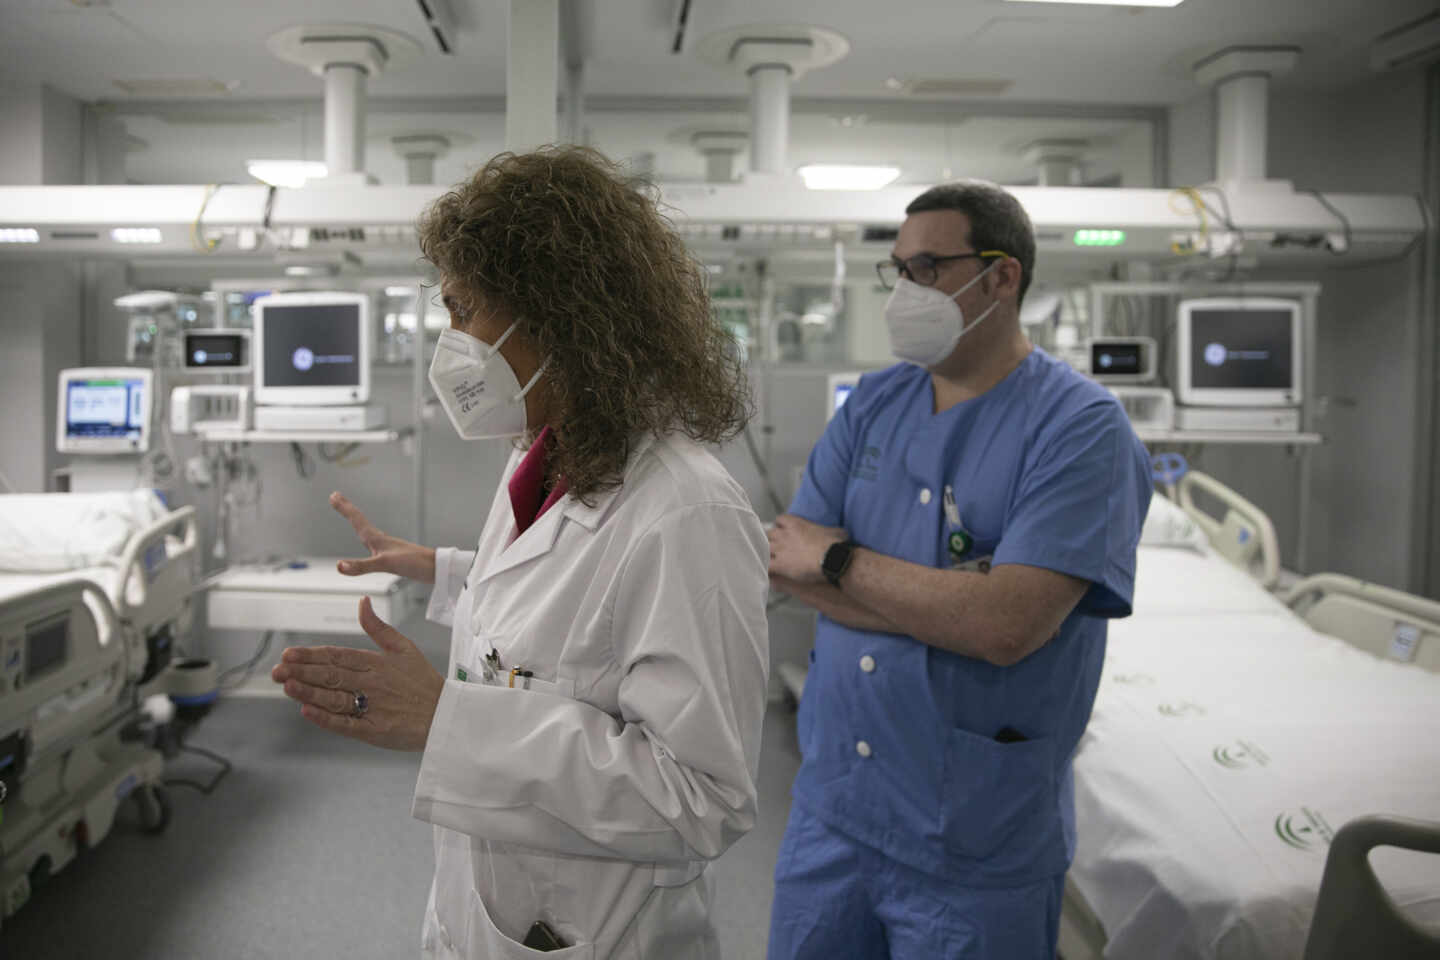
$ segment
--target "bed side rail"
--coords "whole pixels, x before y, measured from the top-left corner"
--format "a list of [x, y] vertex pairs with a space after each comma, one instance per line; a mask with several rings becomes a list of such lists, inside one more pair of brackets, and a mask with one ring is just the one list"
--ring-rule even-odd
[[[198, 543], [198, 527], [194, 506], [185, 506], [173, 511], [130, 538], [121, 557], [120, 566], [124, 576], [118, 605], [121, 618], [130, 623], [150, 624], [166, 618], [188, 598], [194, 575], [194, 560]], [[171, 556], [165, 539], [175, 534], [180, 541], [180, 549]]]
[[[1221, 556], [1252, 575], [1267, 589], [1273, 588], [1279, 578], [1280, 554], [1278, 539], [1272, 522], [1261, 509], [1210, 475], [1192, 469], [1179, 479], [1177, 490], [1180, 505], [1206, 535], [1210, 543]], [[1218, 519], [1195, 505], [1193, 493], [1197, 489], [1221, 502], [1225, 510], [1223, 517]]]
[[1330, 573], [1309, 577], [1296, 584], [1285, 598], [1286, 604], [1318, 631], [1334, 636], [1377, 656], [1413, 663], [1433, 672], [1440, 673], [1440, 602], [1343, 575]]

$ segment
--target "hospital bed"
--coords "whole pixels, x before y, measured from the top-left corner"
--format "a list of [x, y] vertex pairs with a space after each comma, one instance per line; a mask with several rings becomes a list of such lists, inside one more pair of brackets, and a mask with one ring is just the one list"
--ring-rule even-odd
[[[1095, 711], [1074, 759], [1078, 844], [1066, 889], [1059, 950], [1066, 960], [1149, 958], [1301, 958], [1331, 837], [1347, 820], [1378, 813], [1429, 821], [1440, 815], [1440, 604], [1332, 574], [1303, 580], [1282, 597], [1265, 588], [1277, 580], [1280, 563], [1272, 525], [1257, 508], [1202, 473], [1180, 477], [1171, 499], [1155, 497], [1139, 551], [1133, 617], [1113, 623]], [[1394, 903], [1422, 925], [1440, 925], [1440, 860], [1381, 848], [1371, 858]], [[1219, 515], [1197, 507], [1197, 496], [1219, 504]]]
[[130, 736], [142, 694], [162, 688], [174, 646], [188, 628], [197, 539], [193, 507], [168, 511], [152, 491], [130, 491], [121, 494], [0, 495], [0, 919], [14, 913], [28, 899], [32, 886], [108, 835], [119, 803], [132, 795], [137, 799], [144, 829], [163, 830], [169, 812], [160, 784], [164, 756]]

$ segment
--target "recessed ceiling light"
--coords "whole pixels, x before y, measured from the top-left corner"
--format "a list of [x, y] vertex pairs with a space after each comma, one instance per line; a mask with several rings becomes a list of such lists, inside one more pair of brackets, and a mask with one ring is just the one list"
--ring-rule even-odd
[[0, 228], [0, 243], [39, 243], [39, 231], [33, 228]]
[[897, 179], [901, 172], [898, 167], [889, 166], [837, 165], [814, 164], [800, 167], [798, 172], [804, 180], [806, 187], [813, 190], [873, 190], [882, 188]]
[[1141, 7], [1163, 7], [1168, 8], [1177, 6], [1185, 0], [1008, 0], [1011, 2], [1060, 3]]
[[328, 170], [324, 163], [312, 161], [274, 160], [249, 160], [247, 164], [247, 169], [251, 176], [271, 186], [297, 188], [302, 186], [309, 180], [327, 177]]
[[209, 76], [173, 76], [169, 77], [153, 77], [119, 78], [112, 81], [115, 86], [131, 95], [149, 97], [166, 97], [211, 96], [229, 94], [239, 87], [239, 81], [225, 81]]

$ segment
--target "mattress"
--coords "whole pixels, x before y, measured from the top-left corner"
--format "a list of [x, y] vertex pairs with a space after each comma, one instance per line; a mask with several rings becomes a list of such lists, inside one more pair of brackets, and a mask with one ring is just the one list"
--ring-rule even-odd
[[[1440, 821], [1440, 676], [1368, 655], [1336, 639], [1317, 634], [1237, 569], [1193, 551], [1142, 547], [1133, 618], [1114, 623], [1094, 713], [1075, 760], [1078, 848], [1070, 876], [1107, 931], [1107, 958], [1300, 958], [1331, 835], [1350, 818], [1377, 812]], [[1398, 905], [1423, 923], [1440, 925], [1440, 858], [1383, 848], [1370, 857], [1382, 882]]]
[[20, 574], [0, 571], [0, 605], [22, 594], [55, 583], [71, 581], [78, 577], [91, 580], [101, 587], [114, 605], [119, 606], [119, 593], [122, 578], [120, 568], [113, 566], [88, 567], [65, 572]]
[[121, 492], [85, 494], [0, 494], [0, 572], [37, 573], [81, 570], [117, 562], [131, 536], [163, 518], [169, 512], [153, 490], [134, 490]]

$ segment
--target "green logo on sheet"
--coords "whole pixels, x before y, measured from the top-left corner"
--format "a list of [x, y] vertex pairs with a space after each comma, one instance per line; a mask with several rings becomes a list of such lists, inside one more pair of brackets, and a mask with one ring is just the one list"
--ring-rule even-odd
[[1135, 673], [1123, 674], [1114, 674], [1111, 679], [1116, 683], [1133, 686], [1143, 686], [1148, 687], [1154, 685], [1156, 681], [1153, 676], [1145, 673]]
[[1298, 812], [1283, 812], [1276, 817], [1274, 825], [1275, 832], [1281, 841], [1295, 849], [1303, 851], [1313, 851], [1328, 845], [1334, 837], [1334, 831], [1319, 812], [1307, 807], [1301, 807]]
[[1244, 740], [1237, 740], [1230, 744], [1223, 744], [1215, 747], [1211, 754], [1216, 763], [1228, 769], [1245, 769], [1253, 766], [1264, 767], [1269, 765], [1270, 758], [1257, 744]]
[[1174, 718], [1180, 718], [1188, 716], [1203, 716], [1207, 712], [1204, 707], [1191, 701], [1186, 700], [1175, 703], [1163, 703], [1157, 706], [1158, 712], [1163, 716]]

